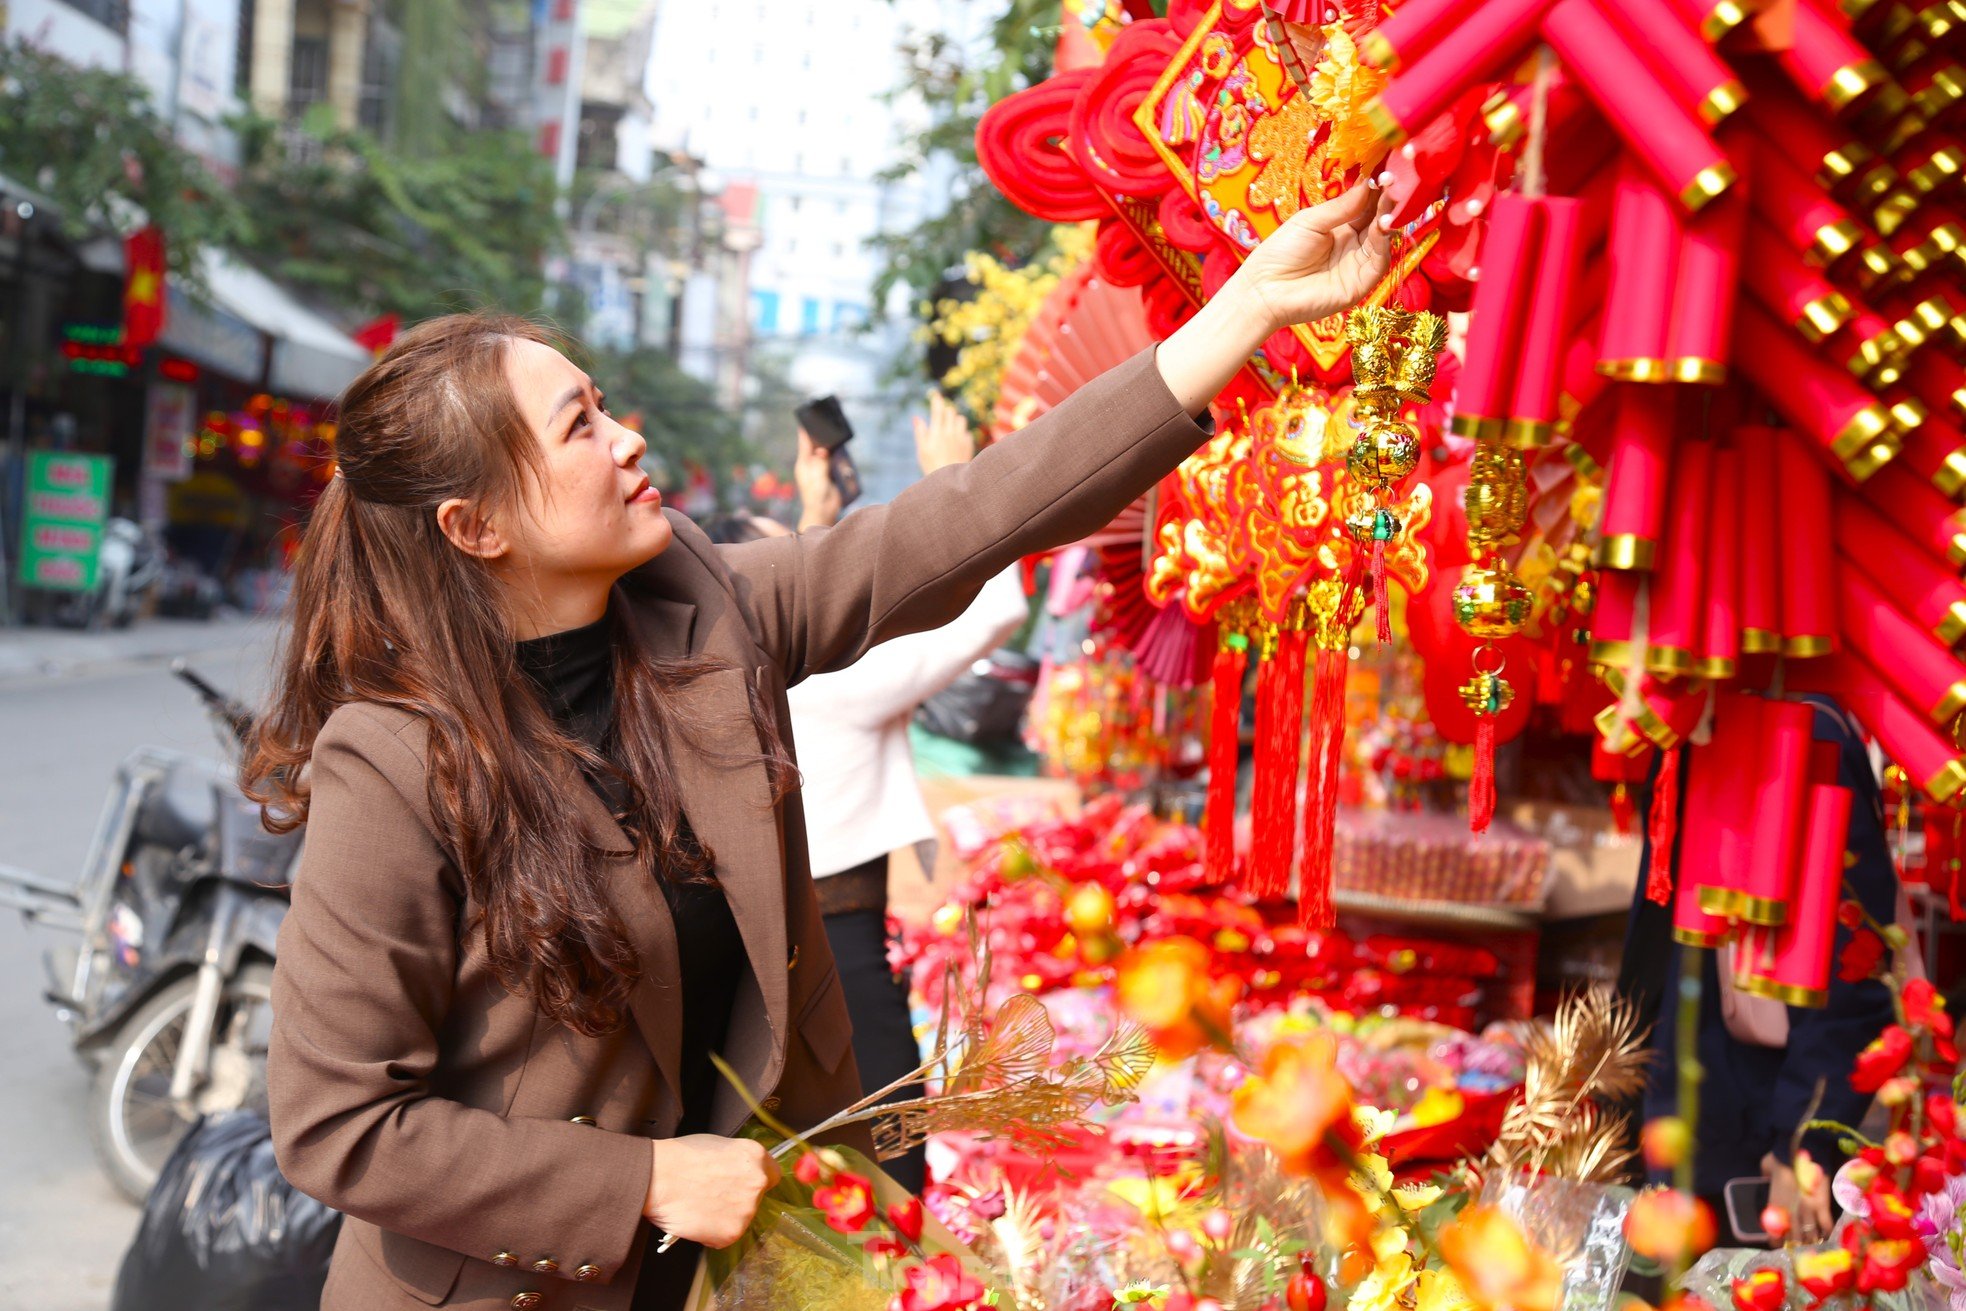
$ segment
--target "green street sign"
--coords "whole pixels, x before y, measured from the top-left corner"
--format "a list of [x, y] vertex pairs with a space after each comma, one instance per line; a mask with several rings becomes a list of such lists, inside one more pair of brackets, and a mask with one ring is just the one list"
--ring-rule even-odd
[[57, 590], [87, 591], [95, 587], [99, 549], [109, 508], [113, 461], [107, 456], [33, 451], [29, 456], [19, 576], [24, 585]]

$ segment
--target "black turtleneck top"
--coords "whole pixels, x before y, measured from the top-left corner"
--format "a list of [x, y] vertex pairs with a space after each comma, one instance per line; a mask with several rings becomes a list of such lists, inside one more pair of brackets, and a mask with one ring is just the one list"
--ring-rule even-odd
[[[677, 1135], [706, 1131], [719, 1079], [709, 1056], [723, 1045], [737, 986], [748, 963], [743, 942], [723, 890], [714, 879], [680, 882], [656, 871], [675, 923], [682, 997], [681, 1099], [683, 1111]], [[591, 625], [515, 644], [517, 661], [539, 690], [550, 714], [561, 728], [608, 759], [614, 761], [613, 619], [606, 616]], [[605, 774], [587, 779], [618, 817], [625, 810], [626, 796], [619, 780]]]

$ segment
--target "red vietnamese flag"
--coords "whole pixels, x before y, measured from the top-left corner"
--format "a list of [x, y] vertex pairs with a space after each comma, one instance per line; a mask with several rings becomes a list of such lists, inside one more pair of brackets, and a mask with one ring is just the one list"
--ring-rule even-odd
[[153, 225], [147, 225], [126, 238], [126, 281], [123, 318], [123, 345], [129, 349], [141, 348], [155, 342], [163, 331], [166, 312], [166, 254], [164, 233]]
[[380, 353], [392, 343], [400, 331], [401, 319], [399, 313], [389, 312], [351, 332], [351, 339], [372, 353]]

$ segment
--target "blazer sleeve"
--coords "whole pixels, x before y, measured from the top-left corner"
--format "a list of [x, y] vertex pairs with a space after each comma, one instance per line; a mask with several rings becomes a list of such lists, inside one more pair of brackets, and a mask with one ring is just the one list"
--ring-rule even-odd
[[802, 711], [829, 720], [875, 729], [911, 712], [920, 704], [945, 689], [1014, 634], [1028, 617], [1028, 605], [1015, 569], [992, 576], [957, 620], [939, 628], [902, 636], [876, 646], [849, 667], [807, 681], [790, 693], [795, 722]]
[[1208, 435], [1179, 404], [1160, 377], [1152, 347], [1092, 382], [1025, 429], [987, 448], [969, 463], [945, 468], [913, 485], [892, 502], [855, 512], [833, 528], [718, 548], [756, 642], [782, 669], [788, 683], [849, 664], [878, 641], [947, 624], [965, 608], [986, 580], [1022, 556], [1077, 540], [1103, 527], [1202, 444]]
[[447, 1099], [433, 1091], [441, 1030], [455, 986], [463, 894], [449, 860], [383, 766], [419, 787], [424, 772], [411, 747], [385, 727], [345, 708], [326, 725], [313, 751], [311, 820], [288, 914], [279, 935], [267, 1076], [274, 1147], [282, 1172], [300, 1190], [338, 1210], [398, 1233], [488, 1261], [498, 1252], [577, 1254], [609, 1280], [629, 1257], [651, 1174], [650, 1140], [553, 1120], [511, 1119]]

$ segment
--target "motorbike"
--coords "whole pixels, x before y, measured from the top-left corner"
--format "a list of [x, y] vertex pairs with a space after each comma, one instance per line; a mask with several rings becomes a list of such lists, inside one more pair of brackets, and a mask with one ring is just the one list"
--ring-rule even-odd
[[165, 573], [165, 552], [153, 534], [132, 520], [112, 516], [106, 523], [99, 548], [96, 582], [91, 590], [74, 595], [55, 615], [56, 622], [89, 629], [128, 627], [142, 610], [146, 596], [162, 583]]
[[138, 748], [119, 765], [77, 881], [67, 886], [22, 870], [0, 866], [0, 906], [18, 909], [29, 922], [73, 937], [46, 950], [47, 1000], [70, 1029], [74, 1049], [93, 1068], [88, 1121], [100, 1163], [119, 1191], [141, 1202], [178, 1140], [200, 1115], [239, 1108], [265, 1109], [265, 1062], [271, 1023], [271, 982], [277, 932], [289, 906], [286, 891], [301, 844], [300, 831], [279, 836], [264, 830], [258, 805], [241, 793], [230, 758], [251, 730], [251, 714], [179, 661], [172, 672], [198, 694], [220, 731], [228, 760], [214, 760], [154, 747]]

